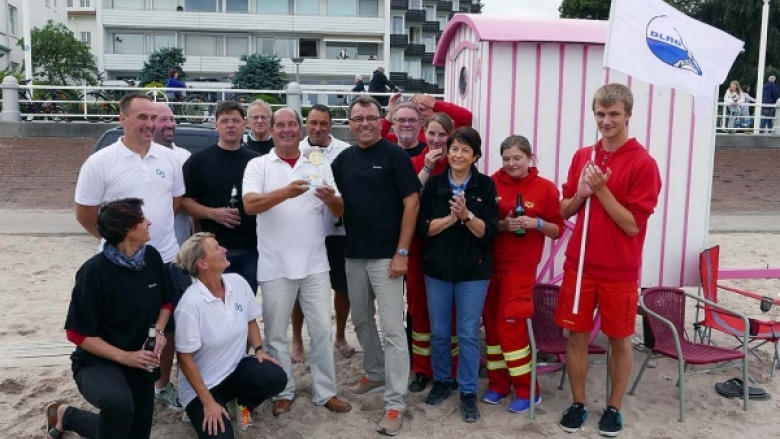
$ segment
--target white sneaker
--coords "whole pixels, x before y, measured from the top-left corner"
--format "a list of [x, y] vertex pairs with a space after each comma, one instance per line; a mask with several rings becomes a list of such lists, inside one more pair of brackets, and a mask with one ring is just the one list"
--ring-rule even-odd
[[163, 404], [176, 411], [183, 411], [184, 409], [180, 403], [178, 399], [178, 393], [171, 383], [169, 383], [162, 389], [155, 389], [155, 401], [159, 403]]

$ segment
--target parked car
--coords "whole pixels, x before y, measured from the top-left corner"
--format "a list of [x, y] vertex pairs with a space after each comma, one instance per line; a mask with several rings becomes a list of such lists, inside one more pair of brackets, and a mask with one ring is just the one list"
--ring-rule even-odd
[[[174, 142], [178, 146], [193, 152], [200, 150], [217, 143], [219, 136], [213, 127], [206, 125], [177, 125]], [[122, 127], [117, 127], [108, 130], [99, 138], [91, 153], [93, 153], [105, 147], [114, 143], [123, 135], [123, 131]]]

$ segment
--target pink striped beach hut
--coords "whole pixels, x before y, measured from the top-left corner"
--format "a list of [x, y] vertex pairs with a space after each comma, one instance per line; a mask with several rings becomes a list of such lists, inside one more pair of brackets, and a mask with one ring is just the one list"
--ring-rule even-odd
[[[538, 158], [538, 167], [541, 175], [554, 181], [560, 188], [575, 149], [595, 143], [598, 135], [591, 108], [593, 94], [601, 85], [611, 82], [623, 83], [633, 90], [635, 101], [629, 134], [646, 146], [658, 163], [663, 182], [659, 204], [650, 222], [645, 247], [641, 282], [643, 287], [698, 285], [698, 254], [704, 247], [707, 239], [714, 156], [714, 129], [712, 120], [694, 120], [692, 96], [666, 87], [653, 86], [616, 71], [602, 68], [602, 61], [607, 33], [607, 22], [601, 21], [456, 14], [444, 30], [435, 53], [434, 64], [445, 67], [445, 100], [466, 107], [474, 113], [474, 126], [483, 136], [482, 172], [492, 173], [502, 165], [498, 146], [509, 134], [521, 134], [529, 139]], [[548, 277], [560, 272], [562, 253], [551, 246], [546, 250], [554, 262]]]

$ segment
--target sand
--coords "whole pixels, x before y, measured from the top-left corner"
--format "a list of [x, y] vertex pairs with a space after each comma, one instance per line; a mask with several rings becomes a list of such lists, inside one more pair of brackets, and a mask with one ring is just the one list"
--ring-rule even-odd
[[[60, 400], [92, 409], [79, 394], [72, 379], [67, 354], [73, 349], [65, 341], [62, 329], [76, 269], [95, 252], [95, 241], [87, 236], [46, 237], [0, 236], [0, 289], [3, 298], [0, 316], [0, 438], [43, 438], [43, 408], [49, 401]], [[761, 348], [760, 355], [766, 362], [750, 359], [750, 372], [775, 399], [751, 402], [749, 412], [742, 411], [741, 400], [723, 398], [715, 393], [713, 383], [740, 375], [737, 369], [686, 377], [687, 422], [677, 422], [676, 362], [664, 359], [654, 361], [646, 373], [635, 396], [625, 395], [623, 411], [625, 421], [624, 438], [696, 438], [777, 437], [780, 427], [780, 387], [777, 379], [769, 379], [769, 348]], [[481, 405], [482, 419], [474, 424], [466, 424], [460, 420], [457, 397], [452, 397], [439, 407], [426, 406], [422, 403], [425, 393], [410, 395], [402, 437], [446, 438], [464, 436], [481, 438], [598, 437], [597, 423], [605, 398], [605, 365], [592, 365], [587, 385], [592, 413], [582, 432], [568, 436], [557, 425], [561, 412], [571, 403], [568, 385], [558, 391], [559, 373], [540, 377], [543, 401], [538, 407], [536, 420], [531, 423], [526, 415], [514, 415], [506, 411], [506, 402], [496, 406]], [[351, 394], [347, 389], [361, 374], [362, 353], [347, 360], [334, 350], [340, 394], [353, 404], [353, 410], [346, 414], [334, 414], [311, 403], [311, 381], [305, 364], [296, 366], [295, 372], [299, 390], [291, 414], [274, 419], [268, 401], [254, 412], [254, 426], [237, 434], [238, 438], [319, 438], [330, 437], [369, 438], [380, 437], [375, 431], [375, 424], [383, 411], [382, 393], [364, 396]], [[722, 245], [722, 267], [780, 267], [780, 234], [712, 234], [709, 243]], [[155, 414], [152, 438], [195, 438], [192, 428], [180, 421], [181, 415], [163, 407], [157, 407]], [[734, 284], [774, 296], [780, 291], [777, 280], [753, 280]], [[757, 303], [736, 298], [729, 301], [735, 308], [761, 318]], [[644, 357], [643, 352], [635, 351], [632, 381]], [[31, 348], [31, 358], [19, 359], [19, 348]], [[779, 307], [763, 317], [778, 318]], [[348, 336], [351, 343], [358, 348], [354, 333], [350, 331]], [[480, 392], [487, 386], [483, 377], [480, 381]], [[637, 334], [641, 337], [641, 324], [637, 319]]]

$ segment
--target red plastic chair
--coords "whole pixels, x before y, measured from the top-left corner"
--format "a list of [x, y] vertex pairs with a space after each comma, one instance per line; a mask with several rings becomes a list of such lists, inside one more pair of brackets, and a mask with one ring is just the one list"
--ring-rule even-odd
[[[685, 422], [684, 376], [686, 364], [694, 365], [728, 363], [708, 370], [732, 367], [742, 367], [742, 383], [748, 383], [747, 352], [747, 345], [743, 344], [740, 349], [731, 349], [703, 343], [696, 343], [689, 340], [685, 331], [685, 302], [687, 297], [742, 320], [745, 326], [744, 336], [747, 337], [747, 317], [717, 304], [677, 288], [656, 287], [647, 289], [641, 294], [639, 302], [641, 308], [646, 314], [655, 342], [654, 346], [648, 350], [645, 360], [629, 392], [633, 395], [651, 359], [662, 356], [678, 360], [678, 372], [679, 422]], [[749, 386], [744, 384], [744, 411], [748, 409], [748, 396]], [[732, 360], [741, 360], [740, 364], [732, 364]]]
[[[563, 369], [559, 389], [562, 389], [566, 377], [565, 356], [568, 341], [563, 329], [555, 324], [554, 319], [555, 310], [557, 305], [560, 287], [552, 284], [537, 284], [534, 288], [533, 296], [534, 304], [534, 310], [532, 318], [527, 320], [529, 336], [532, 352], [531, 382], [535, 384], [537, 373], [551, 373]], [[608, 349], [592, 342], [600, 330], [600, 319], [597, 313], [587, 352], [592, 355], [599, 355], [608, 354]], [[557, 357], [559, 361], [539, 363], [538, 358], [539, 353]], [[530, 399], [535, 401], [535, 386], [532, 385]], [[531, 403], [530, 418], [533, 419], [535, 406]], [[609, 392], [609, 373], [607, 373], [607, 395]]]
[[[741, 346], [747, 339], [748, 351], [761, 361], [754, 351], [758, 348], [768, 343], [773, 344], [774, 352], [771, 367], [771, 376], [774, 376], [775, 371], [780, 362], [780, 354], [778, 350], [778, 341], [780, 341], [780, 323], [770, 320], [748, 319], [750, 328], [748, 338], [744, 338], [745, 324], [741, 319], [730, 314], [720, 312], [707, 305], [703, 305], [704, 319], [699, 322], [698, 317], [699, 309], [697, 309], [697, 321], [693, 324], [697, 334], [702, 341], [706, 341], [712, 344], [711, 332], [713, 329], [735, 337]], [[763, 303], [770, 305], [776, 305], [777, 301], [752, 292], [742, 290], [732, 287], [718, 284], [719, 262], [719, 246], [715, 246], [700, 253], [699, 264], [702, 292], [704, 298], [718, 304], [718, 290], [726, 290], [757, 301], [756, 305], [759, 306]]]

